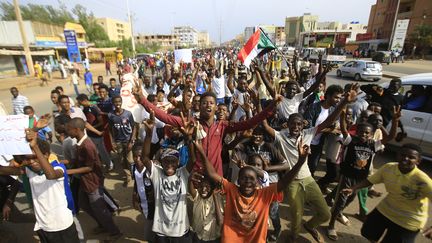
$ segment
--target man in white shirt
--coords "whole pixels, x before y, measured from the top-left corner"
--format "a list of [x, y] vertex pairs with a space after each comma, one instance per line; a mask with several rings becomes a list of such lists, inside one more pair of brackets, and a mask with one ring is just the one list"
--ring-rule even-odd
[[15, 87], [10, 88], [10, 90], [13, 97], [12, 98], [12, 107], [14, 115], [23, 114], [24, 114], [23, 108], [26, 106], [30, 105], [29, 104], [27, 97], [20, 95], [18, 89]]
[[217, 101], [216, 99], [217, 104], [221, 104], [225, 102], [225, 79], [223, 75], [222, 76], [219, 70], [215, 70], [214, 77], [212, 77], [212, 87], [213, 91], [216, 95]]

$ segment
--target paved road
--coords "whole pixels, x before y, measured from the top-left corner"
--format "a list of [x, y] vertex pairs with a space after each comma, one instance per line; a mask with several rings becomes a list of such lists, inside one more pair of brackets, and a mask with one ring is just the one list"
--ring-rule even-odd
[[[118, 174], [115, 172], [107, 176], [105, 183], [106, 187], [119, 202], [123, 209], [120, 215], [114, 217], [121, 230], [125, 233], [126, 237], [117, 242], [142, 242], [142, 215], [135, 210], [131, 209], [131, 199], [132, 187], [131, 183], [127, 188], [122, 187], [122, 182]], [[49, 98], [50, 90], [57, 85], [62, 85], [65, 89], [66, 94], [73, 94], [73, 87], [68, 85], [66, 81], [62, 80], [51, 84], [49, 87], [31, 87], [20, 91], [23, 95], [27, 96], [38, 114], [49, 112], [52, 105]], [[356, 200], [345, 211], [352, 224], [350, 228], [337, 223], [340, 238], [338, 242], [354, 243], [367, 242], [360, 234], [361, 222], [351, 216], [358, 212], [358, 204]], [[3, 225], [12, 229], [18, 236], [19, 242], [37, 242], [32, 231], [34, 225], [28, 224], [15, 224], [7, 222]], [[84, 229], [86, 237], [91, 240], [87, 242], [98, 242], [98, 239], [103, 239], [104, 235], [95, 236], [91, 233], [91, 229], [96, 226], [95, 222], [88, 217], [85, 213], [81, 213], [79, 217]], [[289, 223], [287, 213], [288, 205], [282, 204], [280, 208], [283, 230], [280, 240], [277, 242], [287, 242], [287, 239]], [[375, 165], [376, 169], [384, 163], [395, 160], [393, 153], [385, 153], [377, 156], [377, 160]], [[345, 83], [354, 82], [353, 80], [340, 79], [335, 76], [334, 71], [328, 74], [327, 84], [339, 84], [343, 86]], [[7, 91], [0, 91], [0, 99], [10, 111], [10, 93]], [[18, 204], [20, 208], [25, 209], [28, 213], [28, 207], [25, 201], [24, 196], [21, 192], [18, 196]], [[303, 231], [298, 242], [314, 242], [310, 235]], [[368, 205], [369, 209], [373, 209], [380, 200], [375, 198], [368, 200]], [[319, 170], [318, 177], [322, 176], [326, 164], [321, 162]], [[309, 219], [313, 209], [307, 207], [305, 214], [305, 220]], [[419, 236], [416, 242], [429, 242], [424, 238]], [[380, 191], [384, 191], [382, 184], [376, 187]], [[321, 227], [320, 232], [325, 233], [325, 227]], [[383, 82], [388, 81], [388, 79], [384, 79], [378, 82]], [[432, 224], [431, 218], [427, 225]], [[429, 165], [428, 172], [432, 171]], [[326, 242], [330, 242], [330, 240], [326, 238]], [[98, 75], [97, 71], [94, 76]], [[81, 89], [84, 90], [83, 84]], [[432, 215], [431, 209], [429, 214]]]

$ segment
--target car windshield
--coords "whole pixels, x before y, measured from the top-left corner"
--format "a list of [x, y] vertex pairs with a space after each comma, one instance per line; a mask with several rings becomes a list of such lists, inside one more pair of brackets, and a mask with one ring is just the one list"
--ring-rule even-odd
[[376, 64], [378, 63], [371, 62], [366, 62], [366, 68], [377, 68], [380, 67]]

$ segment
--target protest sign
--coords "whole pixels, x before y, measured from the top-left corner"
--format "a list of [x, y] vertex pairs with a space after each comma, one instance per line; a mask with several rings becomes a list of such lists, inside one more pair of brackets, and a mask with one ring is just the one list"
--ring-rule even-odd
[[192, 63], [192, 49], [180, 49], [178, 50], [174, 50], [175, 63], [180, 63], [180, 61], [183, 61], [185, 63]]
[[7, 116], [0, 116], [0, 124], [2, 124], [0, 130], [0, 155], [18, 155], [33, 154], [28, 143], [26, 140], [25, 131], [29, 124], [29, 119], [27, 115], [9, 115]]
[[122, 98], [122, 108], [131, 112], [133, 116], [135, 122], [140, 123], [142, 122], [142, 113], [144, 108], [137, 102], [133, 94], [132, 93], [132, 89], [134, 85], [134, 81], [135, 77], [133, 74], [129, 73], [124, 75], [123, 76], [123, 83], [120, 92], [120, 94]]

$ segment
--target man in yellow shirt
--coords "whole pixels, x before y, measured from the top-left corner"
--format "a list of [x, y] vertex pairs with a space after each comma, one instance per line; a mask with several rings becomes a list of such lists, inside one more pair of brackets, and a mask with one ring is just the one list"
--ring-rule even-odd
[[[421, 160], [421, 148], [414, 144], [405, 144], [402, 147], [397, 163], [387, 163], [367, 179], [348, 189], [343, 190], [342, 193], [349, 194], [361, 188], [368, 187], [373, 184], [384, 183], [386, 189], [388, 194], [368, 216], [361, 230], [361, 234], [366, 238], [372, 242], [377, 242], [382, 236], [387, 229], [387, 232], [382, 242], [388, 242], [395, 243], [399, 242], [410, 243], [414, 243], [418, 232], [423, 229], [427, 221], [428, 213], [428, 199], [432, 199], [432, 179], [417, 167]], [[432, 239], [432, 226], [423, 231], [423, 236]]]

